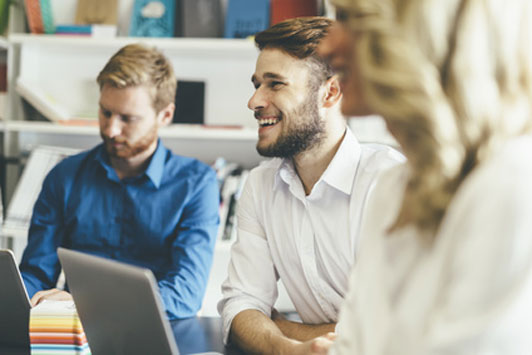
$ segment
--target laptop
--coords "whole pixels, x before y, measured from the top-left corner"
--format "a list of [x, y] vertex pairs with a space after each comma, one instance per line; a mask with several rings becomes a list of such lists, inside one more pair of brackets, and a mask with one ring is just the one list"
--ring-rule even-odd
[[96, 355], [103, 354], [127, 354], [132, 355], [159, 354], [164, 355], [179, 354], [175, 340], [163, 306], [158, 294], [158, 289], [155, 278], [151, 270], [59, 247], [57, 252], [63, 268], [68, 286], [72, 295], [92, 353]]
[[10, 250], [0, 249], [0, 345], [0, 349], [5, 349], [8, 347], [20, 348], [29, 350], [30, 343], [29, 334], [29, 323], [31, 304], [13, 254]]

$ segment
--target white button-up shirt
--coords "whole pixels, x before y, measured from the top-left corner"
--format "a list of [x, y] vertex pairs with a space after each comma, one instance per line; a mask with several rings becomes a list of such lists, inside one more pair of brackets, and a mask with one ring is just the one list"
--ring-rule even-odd
[[232, 248], [227, 280], [222, 284], [223, 298], [218, 306], [224, 321], [224, 335], [226, 340], [233, 318], [240, 312], [247, 309], [258, 310], [269, 316], [277, 298], [277, 280], [281, 279], [302, 321], [311, 324], [336, 322], [339, 308], [347, 289], [349, 273], [354, 263], [359, 236], [359, 231], [365, 205], [377, 176], [382, 171], [404, 160], [401, 154], [387, 146], [374, 144], [360, 145], [348, 128], [337, 152], [308, 197], [290, 159], [272, 159], [251, 171], [240, 199], [237, 212], [238, 238]]
[[329, 355], [393, 355], [400, 354], [417, 355], [468, 354], [519, 355], [532, 354], [532, 165], [532, 137], [522, 137], [507, 143], [494, 157], [475, 168], [463, 182], [451, 202], [437, 232], [434, 244], [423, 243], [415, 229], [409, 226], [389, 234], [388, 229], [397, 216], [408, 176], [407, 168], [397, 167], [382, 175], [377, 183], [368, 207], [362, 231], [364, 238], [337, 326], [338, 337]]

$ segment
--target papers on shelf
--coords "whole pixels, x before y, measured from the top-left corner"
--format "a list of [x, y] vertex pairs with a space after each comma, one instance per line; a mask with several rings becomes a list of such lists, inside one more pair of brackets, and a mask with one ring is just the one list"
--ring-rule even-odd
[[54, 301], [46, 300], [31, 309], [30, 314], [30, 341], [32, 354], [48, 354], [52, 353], [71, 354], [90, 354], [89, 346], [73, 301]]
[[54, 122], [67, 122], [70, 120], [78, 120], [97, 121], [97, 115], [93, 112], [70, 112], [69, 109], [58, 100], [27, 78], [19, 77], [16, 83], [16, 92], [29, 103], [47, 119]]
[[19, 77], [16, 84], [16, 91], [42, 114], [47, 118], [53, 121], [66, 120], [70, 118], [70, 115], [65, 107], [56, 102], [54, 98], [46, 94], [43, 90], [39, 89], [37, 85], [33, 85], [23, 78]]
[[11, 234], [15, 236], [26, 235], [28, 230], [34, 205], [42, 188], [42, 182], [50, 170], [60, 161], [68, 156], [80, 151], [76, 149], [46, 146], [40, 146], [32, 151], [17, 185], [10, 203], [7, 209], [6, 218], [3, 229], [5, 234]]

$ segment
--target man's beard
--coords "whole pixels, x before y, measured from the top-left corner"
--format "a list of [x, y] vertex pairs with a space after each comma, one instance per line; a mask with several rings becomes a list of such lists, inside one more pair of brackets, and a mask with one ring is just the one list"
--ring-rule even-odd
[[118, 142], [123, 144], [122, 148], [118, 149], [112, 145], [117, 141], [115, 139], [105, 136], [100, 132], [102, 138], [107, 152], [111, 158], [130, 159], [146, 151], [158, 138], [158, 125], [154, 124], [147, 133], [136, 142], [132, 144], [127, 141], [118, 140]]
[[[266, 157], [290, 158], [319, 144], [322, 140], [324, 136], [325, 130], [324, 124], [320, 117], [317, 101], [317, 91], [308, 96], [304, 102], [290, 114], [291, 119], [298, 118], [302, 122], [283, 122], [287, 125], [285, 131], [281, 131], [276, 141], [266, 147], [262, 147], [257, 144], [256, 148], [259, 154]], [[281, 119], [286, 119], [282, 115]]]

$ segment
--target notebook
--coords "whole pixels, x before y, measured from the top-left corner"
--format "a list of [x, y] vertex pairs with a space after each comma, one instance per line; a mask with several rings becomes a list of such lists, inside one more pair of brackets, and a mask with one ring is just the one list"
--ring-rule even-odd
[[25, 348], [29, 349], [30, 344], [29, 333], [29, 320], [31, 305], [30, 301], [15, 260], [13, 253], [9, 250], [1, 250], [0, 251], [0, 278], [1, 282], [0, 291], [0, 321], [0, 347], [4, 348], [9, 346]]

